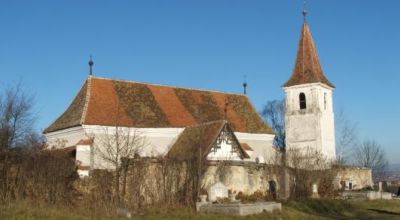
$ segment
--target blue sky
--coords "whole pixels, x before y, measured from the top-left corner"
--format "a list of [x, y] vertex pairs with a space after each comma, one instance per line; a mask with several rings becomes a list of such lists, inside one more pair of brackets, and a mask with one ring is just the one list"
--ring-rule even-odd
[[[249, 96], [259, 110], [269, 100], [282, 98], [283, 92], [280, 86], [288, 79], [292, 71], [302, 22], [301, 10], [302, 0], [193, 0], [91, 1], [87, 0], [49, 1], [10, 1], [0, 0], [0, 88], [22, 80], [26, 90], [35, 95], [36, 101], [35, 111], [38, 115], [38, 129], [44, 128], [65, 109], [87, 76], [88, 70], [87, 62], [90, 54], [94, 57], [95, 64], [94, 73], [100, 76], [182, 86], [241, 92], [243, 76], [247, 75]], [[344, 109], [348, 118], [359, 125], [361, 137], [374, 138], [384, 146], [392, 163], [400, 163], [400, 104], [399, 99], [400, 67], [400, 1], [394, 0], [308, 0], [308, 19], [325, 73], [337, 87], [335, 91], [335, 107]]]

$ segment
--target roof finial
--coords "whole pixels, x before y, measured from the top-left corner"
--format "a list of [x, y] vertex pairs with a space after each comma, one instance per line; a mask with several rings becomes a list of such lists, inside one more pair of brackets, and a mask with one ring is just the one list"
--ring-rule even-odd
[[246, 75], [244, 75], [244, 79], [243, 86], [244, 91], [243, 92], [245, 96], [247, 93], [247, 88]]
[[304, 0], [303, 3], [303, 10], [302, 12], [303, 16], [305, 22], [306, 20], [307, 12], [307, 8], [306, 10], [307, 3], [306, 0]]
[[229, 103], [228, 101], [225, 102], [224, 111], [224, 120], [227, 120], [228, 109]]
[[92, 55], [90, 55], [90, 59], [88, 63], [89, 65], [89, 75], [93, 75], [93, 67], [94, 63], [92, 59]]

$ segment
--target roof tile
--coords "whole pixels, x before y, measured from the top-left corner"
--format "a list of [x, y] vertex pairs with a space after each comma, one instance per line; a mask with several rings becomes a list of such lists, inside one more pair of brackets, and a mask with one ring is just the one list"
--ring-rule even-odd
[[[85, 85], [63, 115], [46, 129], [45, 133], [51, 132], [67, 128], [73, 126], [77, 126], [85, 124], [90, 125], [119, 126], [152, 128], [175, 127], [183, 127], [195, 125], [201, 123], [219, 120], [228, 120], [234, 131], [250, 133], [262, 133], [273, 134], [272, 130], [262, 119], [246, 96], [240, 94], [236, 94], [213, 91], [186, 88], [118, 80], [89, 76], [90, 84], [89, 91]], [[85, 103], [88, 104], [84, 112]], [[85, 94], [88, 90], [89, 95]], [[224, 103], [228, 103], [227, 107]]]
[[323, 72], [319, 59], [318, 55], [311, 33], [310, 29], [306, 21], [305, 23], [304, 21], [301, 33], [301, 37], [299, 43], [297, 55], [294, 69], [290, 79], [282, 87], [287, 87], [304, 84], [313, 83], [317, 83], [317, 82], [325, 84], [333, 88], [335, 87], [326, 77]]

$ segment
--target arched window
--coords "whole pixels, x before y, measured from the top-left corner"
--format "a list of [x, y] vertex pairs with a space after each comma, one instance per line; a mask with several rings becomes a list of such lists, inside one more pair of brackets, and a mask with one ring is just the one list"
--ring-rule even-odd
[[328, 94], [324, 93], [324, 108], [326, 111], [327, 107], [327, 95]]
[[304, 93], [300, 93], [299, 97], [300, 109], [306, 109], [307, 107], [306, 101], [306, 97]]

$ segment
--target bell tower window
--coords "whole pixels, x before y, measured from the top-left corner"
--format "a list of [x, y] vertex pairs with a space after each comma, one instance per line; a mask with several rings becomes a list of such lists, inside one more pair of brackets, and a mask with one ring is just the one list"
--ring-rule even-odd
[[306, 101], [306, 97], [304, 93], [300, 93], [299, 97], [300, 109], [303, 110], [301, 109], [306, 109], [307, 107]]

